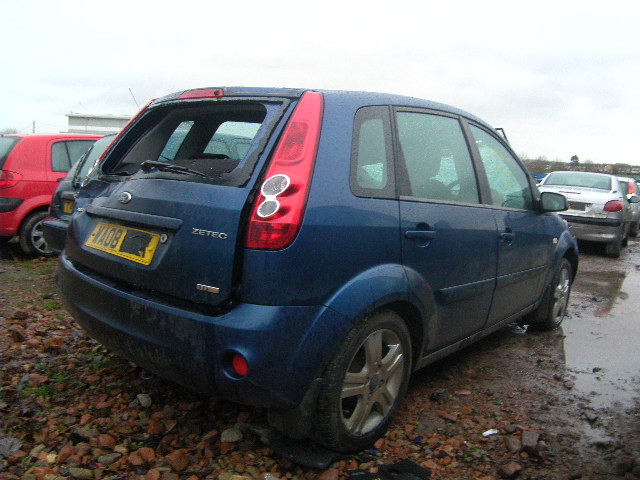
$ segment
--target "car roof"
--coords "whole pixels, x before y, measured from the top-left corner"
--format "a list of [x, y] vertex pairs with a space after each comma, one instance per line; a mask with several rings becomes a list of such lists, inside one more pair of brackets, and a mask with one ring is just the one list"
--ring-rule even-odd
[[[375, 92], [340, 90], [283, 88], [274, 88], [252, 87], [232, 86], [230, 87], [214, 87], [196, 88], [173, 93], [153, 101], [149, 105], [150, 107], [166, 102], [180, 100], [180, 96], [190, 92], [195, 92], [199, 90], [225, 92], [218, 98], [243, 97], [263, 97], [298, 98], [308, 91], [321, 93], [327, 97], [331, 97], [337, 100], [343, 99], [363, 105], [389, 105], [422, 108], [441, 111], [465, 117], [493, 129], [487, 122], [461, 109], [442, 103], [410, 96]], [[183, 99], [187, 101], [192, 99]]]
[[96, 139], [101, 138], [102, 135], [92, 134], [68, 133], [59, 133], [57, 134], [1, 134], [0, 137], [26, 138], [31, 139], [38, 139], [42, 140], [55, 139]]

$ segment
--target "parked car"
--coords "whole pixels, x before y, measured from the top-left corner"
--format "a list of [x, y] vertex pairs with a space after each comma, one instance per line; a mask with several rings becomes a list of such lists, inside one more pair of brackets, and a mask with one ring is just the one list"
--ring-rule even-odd
[[627, 186], [620, 183], [616, 176], [600, 173], [569, 171], [556, 171], [549, 174], [539, 186], [541, 192], [554, 192], [562, 194], [567, 198], [569, 209], [560, 215], [569, 223], [570, 230], [577, 239], [598, 242], [604, 242], [607, 255], [615, 258], [619, 257], [622, 248], [627, 242], [631, 217], [630, 203], [637, 203], [640, 199], [634, 196], [627, 200]]
[[[82, 203], [71, 220], [58, 272], [58, 287], [66, 306], [86, 332], [120, 355], [176, 383], [235, 401], [268, 407], [270, 424], [293, 438], [311, 437], [329, 448], [344, 452], [361, 450], [385, 432], [401, 403], [412, 372], [516, 320], [546, 330], [562, 323], [578, 261], [578, 246], [563, 220], [553, 212], [567, 209], [566, 199], [558, 193], [541, 193], [508, 144], [487, 123], [456, 108], [414, 98], [374, 93], [251, 88], [193, 89], [154, 101], [125, 129], [102, 159], [101, 174], [80, 190], [77, 201]], [[252, 139], [244, 155], [230, 156], [211, 150], [219, 131]]]
[[86, 181], [89, 174], [97, 175], [98, 161], [103, 153], [116, 137], [114, 133], [103, 137], [95, 142], [79, 159], [59, 184], [52, 198], [49, 215], [43, 222], [43, 231], [45, 242], [51, 251], [58, 253], [64, 248], [67, 227], [74, 209], [76, 196], [79, 190]]
[[626, 196], [629, 203], [631, 214], [631, 218], [629, 226], [629, 235], [635, 238], [638, 234], [638, 231], [640, 219], [640, 202], [636, 202], [632, 201], [632, 197], [638, 197], [640, 194], [635, 179], [624, 177], [617, 177], [623, 187], [623, 192], [626, 191]]
[[42, 222], [47, 215], [52, 196], [59, 182], [77, 159], [100, 137], [95, 135], [61, 134], [42, 135], [33, 133], [32, 135], [0, 135], [0, 236], [7, 237], [18, 235], [20, 246], [25, 254], [36, 256], [47, 256], [53, 253], [47, 246], [42, 233]]

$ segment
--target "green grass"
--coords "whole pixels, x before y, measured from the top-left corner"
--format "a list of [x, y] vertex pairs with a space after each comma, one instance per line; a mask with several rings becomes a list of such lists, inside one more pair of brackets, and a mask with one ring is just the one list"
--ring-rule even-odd
[[60, 301], [54, 300], [45, 300], [43, 303], [43, 308], [48, 311], [53, 311], [58, 310], [62, 308], [62, 304]]

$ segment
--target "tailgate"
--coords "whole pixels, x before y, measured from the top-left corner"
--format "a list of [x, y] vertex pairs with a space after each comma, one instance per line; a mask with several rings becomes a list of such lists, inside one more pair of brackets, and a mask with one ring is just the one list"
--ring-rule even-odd
[[[157, 179], [141, 179], [120, 184], [111, 196], [97, 199], [73, 220], [71, 234], [74, 240], [66, 251], [70, 260], [104, 277], [140, 290], [163, 294], [179, 299], [211, 305], [220, 305], [231, 296], [241, 214], [249, 193], [248, 189]], [[131, 199], [125, 206], [118, 201], [122, 194]]]

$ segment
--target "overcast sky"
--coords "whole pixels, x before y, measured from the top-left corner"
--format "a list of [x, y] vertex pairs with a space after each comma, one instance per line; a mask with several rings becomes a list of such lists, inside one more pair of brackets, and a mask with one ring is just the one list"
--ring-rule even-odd
[[582, 161], [640, 164], [638, 117], [640, 109], [640, 1], [477, 1], [471, 2], [283, 1], [184, 1], [179, 2], [113, 1], [103, 2], [38, 0], [19, 2], [0, 1], [0, 39], [4, 45], [0, 81], [0, 130], [12, 128], [31, 133], [34, 120], [37, 133], [65, 131], [68, 113], [134, 115], [138, 109], [130, 90], [140, 106], [161, 95], [196, 87], [236, 85], [379, 91], [430, 99], [462, 108], [505, 130], [515, 151], [524, 157], [568, 161], [574, 153]]

